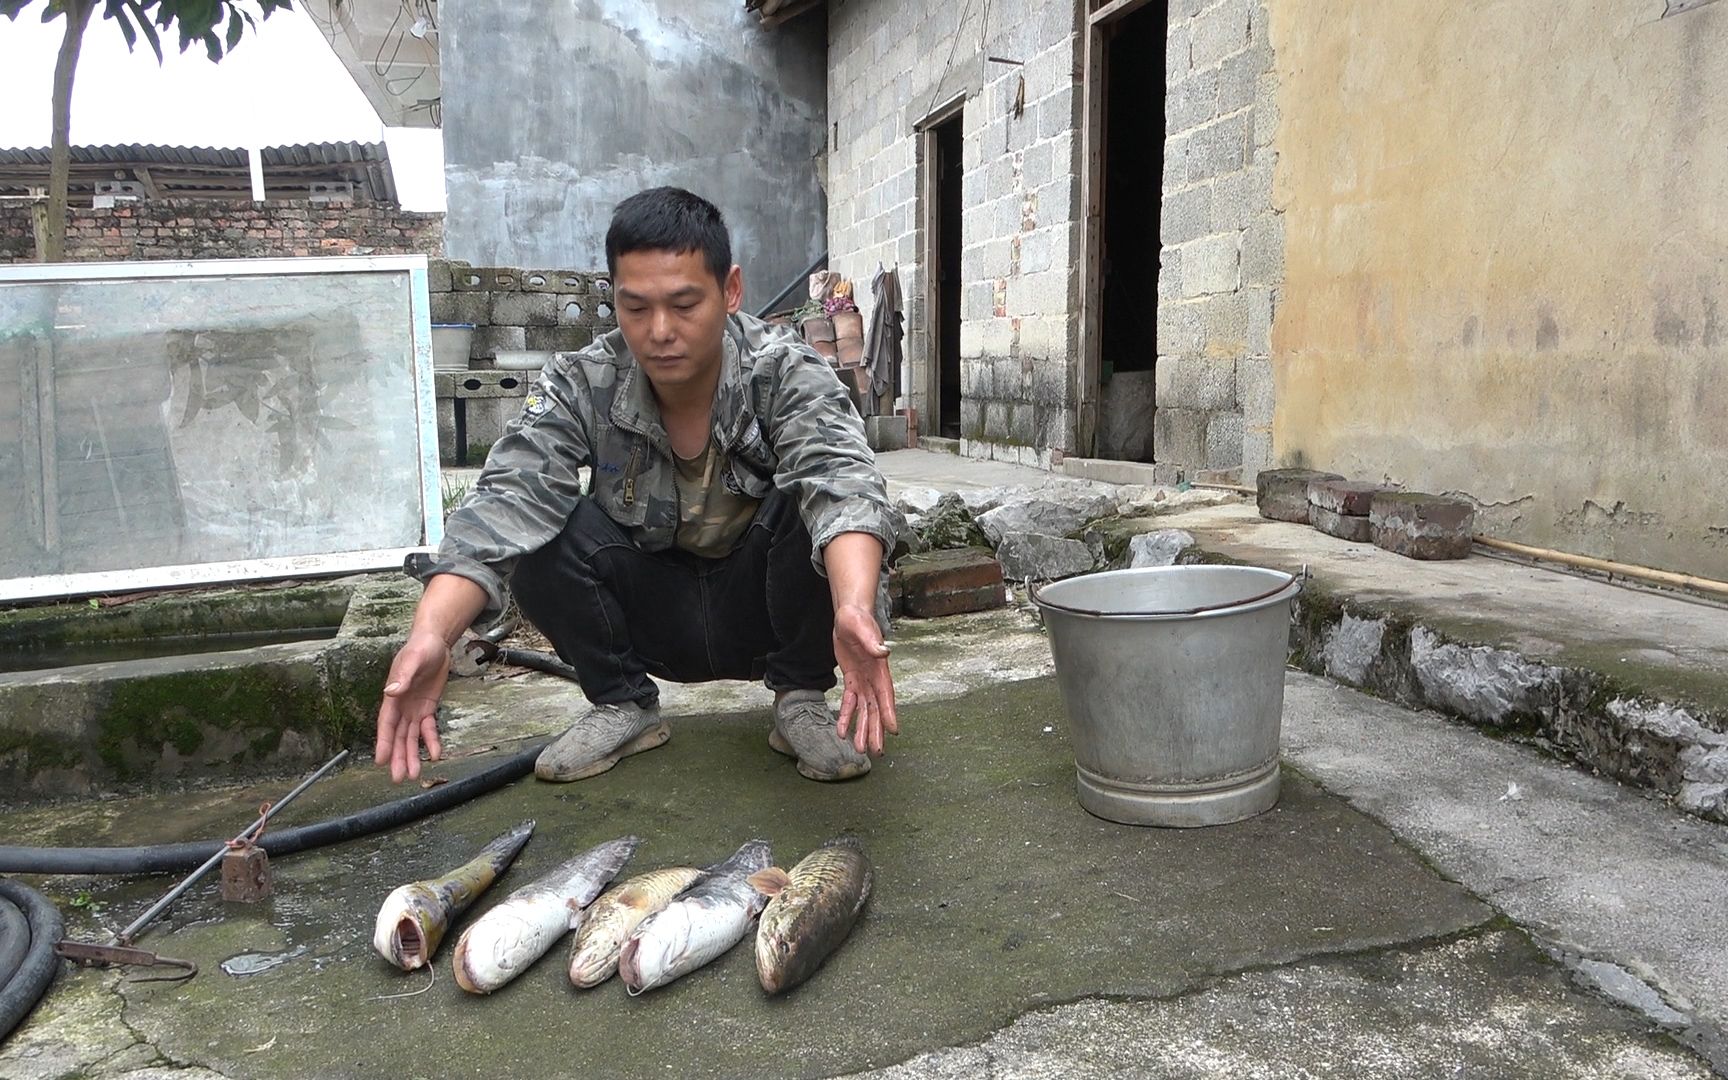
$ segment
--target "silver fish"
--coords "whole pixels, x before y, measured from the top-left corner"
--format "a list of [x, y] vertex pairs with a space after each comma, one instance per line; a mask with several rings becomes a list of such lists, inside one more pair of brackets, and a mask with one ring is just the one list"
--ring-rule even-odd
[[398, 968], [410, 971], [427, 966], [453, 921], [508, 868], [532, 834], [536, 822], [529, 820], [489, 842], [473, 860], [440, 877], [403, 885], [387, 896], [376, 919], [373, 945], [380, 955]]
[[587, 909], [573, 941], [569, 973], [573, 986], [585, 989], [599, 985], [616, 973], [623, 945], [642, 921], [665, 907], [679, 895], [702, 878], [704, 871], [688, 867], [669, 867], [635, 876], [607, 890]]
[[750, 875], [772, 865], [770, 845], [764, 840], [750, 840], [726, 861], [710, 869], [708, 876], [661, 911], [645, 919], [625, 944], [619, 959], [619, 975], [632, 995], [667, 983], [719, 957], [743, 937], [763, 907], [767, 899], [747, 881]]
[[581, 923], [582, 911], [618, 873], [640, 843], [638, 837], [628, 836], [599, 845], [563, 863], [541, 878], [521, 888], [473, 922], [460, 936], [452, 959], [456, 981], [465, 991], [487, 994], [505, 985], [545, 954], [561, 936]]

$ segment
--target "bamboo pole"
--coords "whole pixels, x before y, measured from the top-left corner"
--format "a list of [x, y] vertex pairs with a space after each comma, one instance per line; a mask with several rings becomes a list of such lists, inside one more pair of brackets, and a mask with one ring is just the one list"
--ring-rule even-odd
[[1728, 583], [1696, 576], [1665, 571], [1612, 561], [1530, 546], [1486, 536], [1478, 535], [1473, 538], [1480, 546], [1525, 557], [1672, 587], [1695, 590], [1728, 599]]

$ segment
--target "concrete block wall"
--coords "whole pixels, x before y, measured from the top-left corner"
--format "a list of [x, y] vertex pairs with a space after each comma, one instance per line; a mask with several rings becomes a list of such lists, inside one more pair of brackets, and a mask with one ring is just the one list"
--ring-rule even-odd
[[[961, 325], [962, 451], [970, 456], [1048, 467], [1052, 451], [1074, 447], [1073, 371], [1078, 343], [1079, 231], [1077, 219], [1080, 109], [1078, 5], [1062, 0], [1002, 0], [987, 6], [908, 0], [831, 0], [829, 8], [829, 114], [828, 211], [830, 266], [858, 283], [861, 305], [868, 308], [868, 284], [878, 265], [899, 265], [907, 311], [907, 401], [928, 418], [932, 404], [926, 397], [934, 331], [925, 312], [921, 188], [924, 167], [916, 125], [937, 107], [964, 93]], [[990, 55], [1022, 63], [991, 63]]]
[[432, 323], [472, 323], [475, 329], [469, 350], [473, 368], [489, 369], [499, 349], [574, 351], [585, 347], [597, 336], [617, 327], [611, 304], [610, 283], [605, 273], [569, 270], [527, 270], [505, 267], [476, 267], [460, 261], [436, 259], [429, 264], [429, 297]]
[[1170, 0], [1168, 12], [1166, 122], [1153, 450], [1158, 463], [1174, 470], [1238, 470], [1245, 481], [1272, 464], [1273, 383], [1270, 330], [1284, 276], [1282, 215], [1273, 203], [1277, 106], [1267, 0]]
[[[470, 346], [470, 368], [490, 370], [499, 349], [577, 351], [617, 326], [611, 303], [610, 281], [604, 272], [565, 270], [526, 270], [508, 267], [476, 267], [460, 261], [436, 259], [429, 262], [428, 287], [432, 323], [472, 323], [475, 327]], [[522, 396], [472, 398], [465, 404], [466, 451], [470, 465], [477, 465], [508, 422], [521, 411]], [[446, 463], [456, 460], [454, 417], [449, 400], [438, 402], [440, 455]], [[522, 395], [536, 373], [523, 371]]]

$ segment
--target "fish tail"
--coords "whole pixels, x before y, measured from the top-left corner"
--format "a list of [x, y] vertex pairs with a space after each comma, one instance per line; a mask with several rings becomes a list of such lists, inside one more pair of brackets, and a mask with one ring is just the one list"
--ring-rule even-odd
[[485, 858], [492, 863], [494, 875], [502, 873], [514, 860], [531, 837], [536, 825], [532, 818], [521, 823], [490, 841], [481, 850], [479, 858]]

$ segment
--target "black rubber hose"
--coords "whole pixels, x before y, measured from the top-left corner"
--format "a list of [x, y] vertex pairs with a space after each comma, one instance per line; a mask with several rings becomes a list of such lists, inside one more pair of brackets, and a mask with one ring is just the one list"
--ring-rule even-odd
[[31, 938], [27, 916], [16, 904], [0, 895], [0, 987], [4, 986], [21, 964], [27, 952]]
[[[271, 856], [286, 855], [382, 832], [450, 808], [501, 787], [530, 773], [545, 741], [539, 742], [478, 773], [404, 798], [314, 824], [267, 832], [259, 844]], [[194, 869], [226, 845], [225, 839], [151, 846], [100, 848], [46, 848], [0, 845], [0, 872], [60, 875], [111, 875], [182, 872]]]
[[507, 664], [524, 667], [559, 676], [574, 681], [578, 679], [577, 671], [550, 653], [505, 647], [498, 650], [498, 659]]
[[64, 926], [60, 913], [42, 894], [20, 883], [0, 878], [0, 899], [21, 913], [26, 919], [28, 944], [21, 961], [11, 970], [0, 969], [0, 1043], [5, 1040], [44, 995], [59, 971], [61, 963], [54, 949], [63, 936]]

